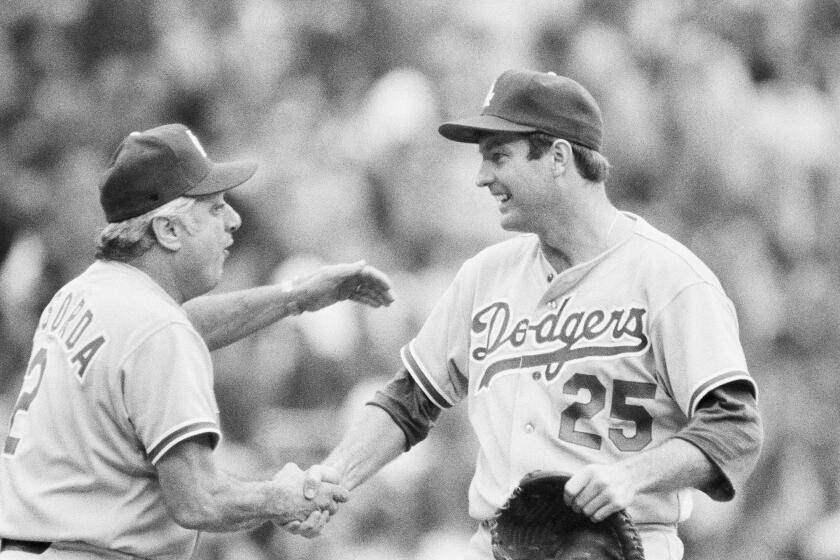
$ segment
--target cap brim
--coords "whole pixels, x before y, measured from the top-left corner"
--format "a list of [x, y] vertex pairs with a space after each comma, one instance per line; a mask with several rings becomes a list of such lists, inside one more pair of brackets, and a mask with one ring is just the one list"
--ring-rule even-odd
[[249, 161], [237, 161], [233, 162], [214, 163], [210, 171], [200, 183], [184, 194], [187, 196], [197, 196], [213, 194], [233, 188], [240, 185], [252, 177], [256, 171], [258, 166], [257, 163]]
[[519, 132], [523, 133], [534, 132], [539, 130], [531, 126], [522, 125], [491, 115], [483, 115], [444, 123], [438, 127], [439, 133], [446, 138], [454, 141], [468, 143], [478, 143], [482, 137], [490, 133], [501, 132]]

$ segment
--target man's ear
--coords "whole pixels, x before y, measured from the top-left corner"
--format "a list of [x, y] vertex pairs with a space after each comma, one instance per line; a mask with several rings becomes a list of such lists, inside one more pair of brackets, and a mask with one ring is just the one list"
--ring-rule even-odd
[[550, 149], [553, 159], [555, 177], [563, 175], [570, 166], [574, 165], [573, 154], [571, 146], [569, 142], [563, 139], [556, 139], [553, 143]]
[[175, 219], [166, 217], [157, 217], [152, 220], [151, 227], [153, 233], [159, 245], [165, 249], [172, 251], [176, 251], [180, 249], [181, 245], [181, 234], [184, 230]]

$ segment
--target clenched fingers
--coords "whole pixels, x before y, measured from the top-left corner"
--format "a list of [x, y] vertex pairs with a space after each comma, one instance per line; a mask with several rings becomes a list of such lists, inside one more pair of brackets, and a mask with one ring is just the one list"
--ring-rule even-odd
[[363, 266], [350, 280], [355, 283], [348, 297], [349, 299], [374, 307], [388, 306], [395, 300], [391, 281], [385, 273], [369, 265], [364, 264], [362, 260], [358, 264]]

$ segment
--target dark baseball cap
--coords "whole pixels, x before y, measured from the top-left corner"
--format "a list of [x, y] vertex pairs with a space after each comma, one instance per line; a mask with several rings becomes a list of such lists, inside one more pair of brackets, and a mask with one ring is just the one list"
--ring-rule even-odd
[[181, 196], [197, 196], [213, 194], [236, 187], [252, 177], [257, 168], [257, 163], [246, 161], [220, 163], [211, 160], [194, 134], [183, 124], [167, 124], [140, 132], [132, 132], [125, 138], [115, 152], [100, 184], [100, 201], [108, 222], [118, 222], [142, 215]]
[[551, 72], [539, 72], [527, 70], [507, 70], [496, 79], [486, 97], [480, 116], [444, 123], [438, 129], [440, 134], [449, 139], [460, 142], [477, 143], [485, 134], [499, 132], [541, 132], [576, 143], [600, 152], [603, 126], [601, 111], [593, 96], [578, 82]]

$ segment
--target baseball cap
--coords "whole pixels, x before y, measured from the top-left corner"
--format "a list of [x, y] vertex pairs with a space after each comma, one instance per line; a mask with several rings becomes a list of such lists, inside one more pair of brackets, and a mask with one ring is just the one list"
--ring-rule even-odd
[[253, 176], [257, 168], [257, 163], [245, 161], [219, 163], [211, 160], [198, 140], [189, 128], [181, 124], [167, 124], [140, 132], [132, 132], [125, 138], [115, 152], [100, 184], [100, 202], [109, 223], [120, 222], [143, 214], [182, 196], [199, 196], [217, 193], [238, 186]]
[[469, 143], [478, 143], [484, 134], [496, 132], [541, 132], [573, 142], [597, 151], [601, 148], [603, 122], [600, 108], [592, 95], [578, 82], [551, 72], [541, 72], [514, 69], [503, 72], [493, 83], [485, 99], [480, 116], [443, 123], [439, 128], [439, 133], [450, 140]]

